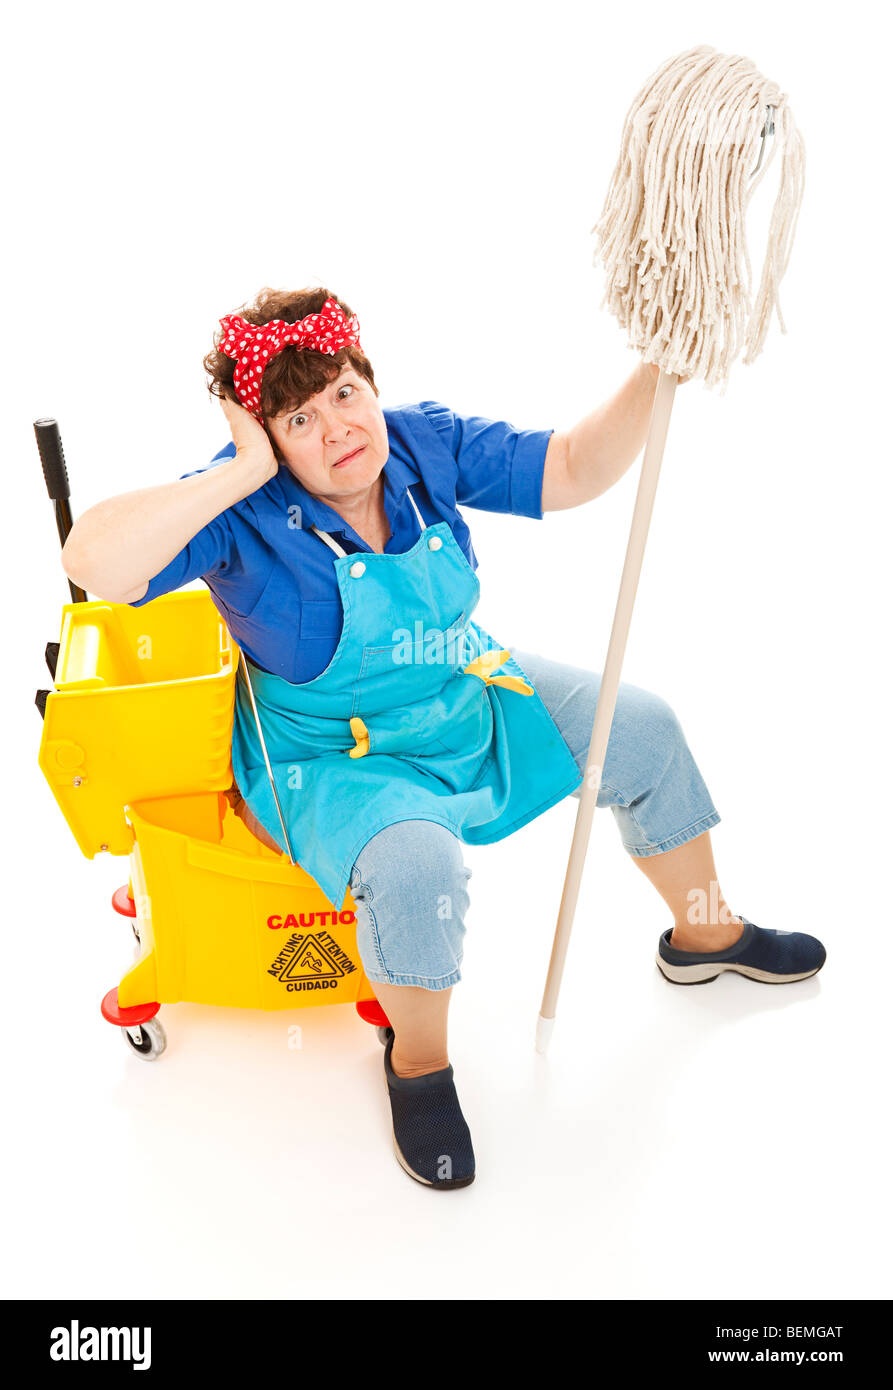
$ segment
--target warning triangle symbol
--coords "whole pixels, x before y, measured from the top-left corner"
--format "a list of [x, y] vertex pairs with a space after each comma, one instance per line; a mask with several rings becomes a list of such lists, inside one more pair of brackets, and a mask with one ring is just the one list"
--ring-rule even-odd
[[280, 976], [280, 980], [298, 981], [296, 980], [331, 978], [345, 975], [344, 971], [327, 953], [314, 936], [306, 938], [301, 948], [292, 958]]

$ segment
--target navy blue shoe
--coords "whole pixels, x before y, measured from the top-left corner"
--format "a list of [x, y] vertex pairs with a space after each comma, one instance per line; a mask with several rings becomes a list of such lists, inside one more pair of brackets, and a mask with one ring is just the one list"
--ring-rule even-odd
[[399, 1163], [410, 1176], [419, 1182], [440, 1189], [458, 1188], [472, 1184], [475, 1174], [475, 1162], [470, 1133], [461, 1109], [454, 1083], [452, 1066], [420, 1077], [399, 1077], [392, 1069], [390, 1060], [394, 1042], [394, 1032], [388, 1029], [390, 1035], [385, 1045], [384, 1067], [392, 1114], [394, 1150]]
[[712, 953], [700, 953], [681, 950], [669, 944], [673, 928], [668, 929], [660, 938], [656, 962], [665, 979], [678, 984], [697, 984], [712, 981], [722, 972], [733, 971], [763, 983], [782, 984], [806, 979], [818, 972], [825, 963], [826, 953], [823, 944], [815, 937], [802, 933], [763, 929], [741, 917], [745, 925], [741, 936], [731, 947]]

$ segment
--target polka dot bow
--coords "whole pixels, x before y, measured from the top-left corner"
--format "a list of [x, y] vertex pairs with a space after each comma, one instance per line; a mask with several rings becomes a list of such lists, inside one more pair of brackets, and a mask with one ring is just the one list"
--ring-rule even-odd
[[271, 359], [289, 344], [333, 355], [349, 343], [361, 350], [358, 318], [354, 315], [348, 320], [337, 302], [330, 298], [325, 301], [321, 311], [291, 324], [277, 318], [261, 325], [253, 325], [237, 314], [227, 315], [219, 321], [224, 333], [218, 350], [237, 361], [234, 373], [234, 387], [240, 402], [259, 422], [263, 423], [260, 399], [262, 376]]

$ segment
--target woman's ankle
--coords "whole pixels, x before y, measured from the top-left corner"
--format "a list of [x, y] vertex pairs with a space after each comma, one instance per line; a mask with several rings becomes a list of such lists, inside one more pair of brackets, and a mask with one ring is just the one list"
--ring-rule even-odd
[[744, 929], [744, 921], [731, 915], [725, 922], [702, 924], [692, 924], [686, 920], [675, 924], [670, 940], [670, 945], [678, 950], [707, 953], [727, 949], [740, 939]]
[[398, 1052], [396, 1039], [390, 1057], [391, 1068], [397, 1076], [408, 1078], [420, 1076], [443, 1070], [450, 1065], [448, 1057], [445, 1052], [441, 1055], [420, 1057], [411, 1053], [407, 1058]]

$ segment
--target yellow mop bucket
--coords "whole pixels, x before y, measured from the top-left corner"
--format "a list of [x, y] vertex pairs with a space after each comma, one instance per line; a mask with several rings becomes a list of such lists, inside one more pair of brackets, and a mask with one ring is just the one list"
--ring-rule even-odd
[[141, 956], [117, 988], [117, 1007], [123, 1013], [151, 1001], [157, 1004], [182, 1001], [268, 1010], [281, 1010], [375, 999], [356, 952], [355, 904], [349, 894], [337, 910], [305, 871], [263, 845], [247, 829], [221, 794], [202, 794], [128, 806], [126, 814], [136, 840], [131, 856], [131, 885], [135, 927], [140, 942]]

